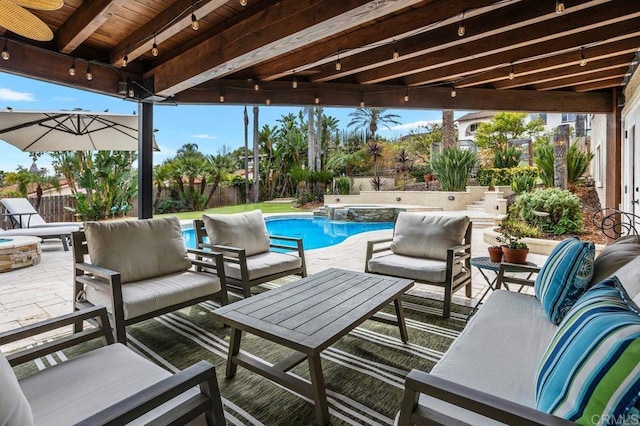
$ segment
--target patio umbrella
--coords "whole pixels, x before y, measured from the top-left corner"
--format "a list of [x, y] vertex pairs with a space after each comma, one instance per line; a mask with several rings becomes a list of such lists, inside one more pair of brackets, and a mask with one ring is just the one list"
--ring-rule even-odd
[[[138, 117], [134, 115], [117, 114], [105, 112], [100, 113], [82, 110], [71, 111], [0, 111], [0, 139], [15, 146], [23, 151], [31, 152], [56, 151], [103, 150], [137, 151], [138, 146]], [[154, 137], [154, 151], [158, 149]]]

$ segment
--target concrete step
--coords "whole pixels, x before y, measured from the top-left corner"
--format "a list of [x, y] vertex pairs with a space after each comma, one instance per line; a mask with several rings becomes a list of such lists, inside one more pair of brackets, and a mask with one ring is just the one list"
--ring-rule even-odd
[[467, 205], [466, 208], [468, 210], [482, 212], [486, 211], [485, 210], [485, 206], [483, 205], [478, 205], [472, 204], [474, 205]]

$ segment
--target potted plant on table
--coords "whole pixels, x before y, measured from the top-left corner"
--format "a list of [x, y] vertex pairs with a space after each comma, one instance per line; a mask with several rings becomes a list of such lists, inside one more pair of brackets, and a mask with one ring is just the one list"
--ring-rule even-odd
[[503, 257], [502, 246], [496, 245], [488, 247], [489, 256], [491, 262], [501, 262]]
[[525, 264], [529, 249], [526, 243], [525, 243], [520, 240], [526, 236], [526, 225], [516, 222], [504, 221], [499, 229], [500, 234], [497, 238], [498, 242], [503, 243], [502, 252], [504, 261], [508, 263]]

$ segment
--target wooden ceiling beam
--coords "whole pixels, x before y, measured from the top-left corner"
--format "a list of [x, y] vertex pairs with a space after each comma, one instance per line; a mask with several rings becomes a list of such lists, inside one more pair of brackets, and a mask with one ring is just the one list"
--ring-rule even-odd
[[[367, 0], [342, 0], [338, 2], [331, 0], [284, 0], [262, 10], [181, 54], [159, 65], [145, 75], [145, 79], [153, 77], [157, 94], [161, 96], [169, 96], [212, 79], [227, 75], [238, 69], [242, 69], [268, 60], [274, 57], [323, 39], [338, 34], [346, 28], [357, 26], [414, 5], [423, 0], [388, 0], [374, 4]], [[265, 26], [256, 30], [261, 24]]]
[[[376, 48], [341, 60], [342, 70], [337, 72], [332, 64], [323, 65], [318, 73], [311, 78], [315, 82], [331, 81], [355, 75], [355, 80], [364, 84], [372, 84], [390, 80], [404, 76], [414, 67], [420, 68], [420, 64], [427, 58], [437, 59], [442, 52], [457, 53], [461, 48], [470, 56], [488, 49], [499, 49], [511, 43], [512, 36], [523, 32], [525, 28], [535, 28], [534, 24], [539, 24], [542, 32], [543, 23], [558, 19], [559, 15], [552, 10], [541, 9], [539, 1], [531, 0], [523, 0], [522, 2], [497, 9], [485, 14], [464, 20], [468, 32], [463, 38], [457, 35], [459, 19], [446, 26], [419, 34], [397, 42], [397, 46], [400, 56], [396, 61], [391, 58], [388, 49]], [[576, 14], [588, 10], [587, 6], [599, 5], [610, 0], [591, 0], [581, 2], [572, 8], [568, 8], [561, 18], [567, 19]], [[575, 30], [575, 22], [573, 27], [565, 23], [566, 30]], [[534, 36], [530, 34], [524, 41], [531, 40]], [[545, 32], [550, 33], [551, 29], [547, 27]]]
[[605, 90], [617, 87], [620, 87], [620, 78], [617, 77], [612, 79], [602, 80], [595, 82], [574, 85], [570, 89], [576, 92], [588, 92], [598, 90]]
[[[395, 40], [400, 40], [416, 32], [416, 22], [420, 22], [421, 27], [429, 27], [433, 29], [444, 25], [443, 21], [460, 15], [466, 10], [472, 10], [467, 16], [471, 17], [503, 6], [503, 2], [497, 3], [493, 0], [470, 0], [463, 3], [446, 0], [431, 0], [425, 2], [419, 7], [390, 17], [386, 19], [355, 30], [335, 38], [307, 47], [302, 50], [290, 53], [259, 65], [254, 68], [256, 74], [260, 80], [271, 81], [288, 75], [324, 64], [335, 60], [332, 56], [341, 51], [341, 58], [346, 58], [359, 52], [377, 47], [382, 43], [391, 43]], [[387, 46], [387, 54], [392, 56], [392, 46]]]
[[419, 88], [411, 88], [409, 102], [404, 101], [405, 87], [382, 85], [363, 86], [356, 84], [332, 83], [300, 83], [297, 89], [292, 89], [290, 83], [282, 81], [262, 82], [260, 91], [253, 90], [250, 82], [243, 80], [218, 80], [181, 92], [171, 99], [170, 103], [185, 104], [219, 104], [219, 96], [223, 92], [226, 104], [239, 105], [254, 104], [264, 106], [267, 98], [273, 106], [290, 106], [313, 105], [315, 97], [320, 98], [320, 105], [326, 106], [357, 107], [363, 99], [367, 107], [375, 107], [418, 109], [495, 110], [557, 112], [605, 113], [612, 110], [611, 93], [537, 92], [527, 90], [459, 89], [455, 98], [450, 96], [450, 89], [441, 87]]
[[[152, 49], [153, 42], [153, 35], [155, 32], [157, 42], [159, 45], [179, 32], [191, 26], [191, 15], [193, 0], [178, 0], [153, 19], [148, 22], [132, 34], [125, 38], [110, 51], [110, 61], [113, 66], [121, 66], [124, 56], [127, 55], [129, 62], [143, 55]], [[225, 4], [227, 0], [212, 0], [198, 3], [193, 11], [199, 17], [203, 17], [219, 8]]]
[[130, 79], [140, 81], [140, 77], [131, 73], [120, 72], [111, 66], [98, 63], [89, 63], [94, 78], [87, 81], [85, 71], [88, 64], [85, 60], [76, 59], [75, 64], [77, 71], [75, 76], [70, 76], [68, 71], [73, 62], [73, 58], [33, 46], [8, 40], [8, 47], [11, 54], [10, 60], [0, 62], [0, 71], [48, 82], [111, 96], [124, 97], [118, 93], [120, 80], [126, 82]]
[[55, 37], [55, 41], [59, 51], [65, 54], [71, 53], [101, 27], [113, 14], [113, 12], [126, 3], [126, 0], [93, 0], [91, 1], [84, 1], [81, 5], [64, 23], [56, 32]]
[[575, 76], [557, 79], [543, 83], [533, 85], [534, 89], [540, 91], [545, 91], [562, 89], [580, 84], [586, 84], [603, 80], [607, 80], [615, 78], [618, 78], [620, 83], [628, 71], [629, 67], [625, 65], [613, 69], [584, 74], [579, 76]]
[[[531, 60], [526, 59], [522, 62], [514, 62], [514, 68], [517, 77], [522, 77], [537, 73], [579, 64], [580, 61], [579, 52], [573, 49], [571, 51], [554, 55], [554, 56]], [[640, 31], [632, 37], [626, 38], [612, 42], [607, 42], [594, 46], [584, 48], [585, 57], [590, 61], [599, 60], [630, 53], [637, 51], [640, 44]], [[439, 80], [446, 79], [456, 80], [456, 86], [462, 88], [484, 85], [490, 83], [507, 79], [510, 71], [510, 65], [506, 64], [495, 69], [477, 74], [468, 76], [461, 79], [459, 74], [450, 74], [439, 78]]]
[[[513, 79], [507, 78], [496, 82], [491, 86], [496, 89], [511, 89], [524, 86], [535, 85], [571, 77], [586, 76], [591, 73], [617, 69], [621, 67], [628, 68], [629, 64], [635, 56], [636, 51], [632, 51], [625, 54], [598, 60], [588, 60], [585, 66], [580, 66], [580, 59], [568, 64], [563, 69], [555, 69], [521, 75], [516, 73]], [[460, 87], [457, 83], [455, 87]]]
[[453, 72], [462, 75], [473, 75], [503, 67], [513, 61], [518, 61], [528, 58], [536, 58], [550, 54], [549, 46], [551, 42], [554, 47], [552, 52], [565, 52], [574, 49], [577, 53], [581, 46], [587, 45], [618, 37], [622, 34], [636, 34], [640, 24], [640, 18], [635, 18], [591, 30], [564, 36], [529, 45], [517, 46], [512, 50], [501, 51], [485, 56], [483, 52], [479, 52], [478, 57], [469, 56], [467, 51], [459, 53], [465, 60], [460, 63], [453, 54], [445, 52], [437, 58], [442, 59], [444, 66], [437, 59], [424, 58], [423, 63], [429, 69], [404, 77], [404, 83], [410, 86], [429, 84], [434, 81], [439, 81]]

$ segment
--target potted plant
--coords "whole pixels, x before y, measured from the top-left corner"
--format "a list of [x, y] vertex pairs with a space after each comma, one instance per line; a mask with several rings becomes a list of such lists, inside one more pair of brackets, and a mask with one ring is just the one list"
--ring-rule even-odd
[[498, 242], [503, 243], [502, 252], [504, 261], [508, 263], [525, 264], [529, 249], [527, 244], [519, 240], [525, 237], [525, 228], [523, 225], [516, 222], [504, 221], [499, 230], [500, 234], [497, 238]]
[[491, 262], [501, 262], [503, 257], [502, 246], [489, 246], [488, 249], [489, 255]]

